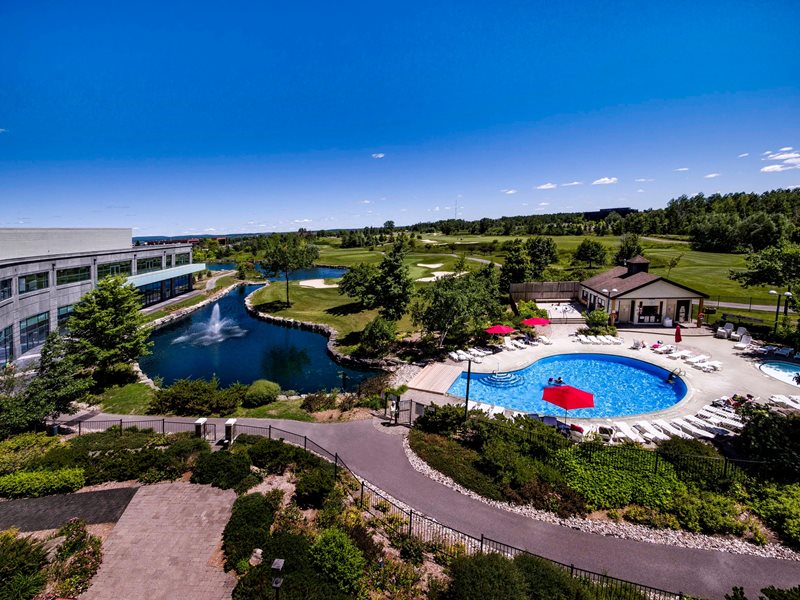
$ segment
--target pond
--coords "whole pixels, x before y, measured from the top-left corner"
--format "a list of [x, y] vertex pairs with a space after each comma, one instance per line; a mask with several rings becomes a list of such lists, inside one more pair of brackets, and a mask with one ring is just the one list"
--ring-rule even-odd
[[[289, 280], [327, 279], [333, 279], [340, 278], [348, 269], [337, 267], [324, 267], [320, 266], [307, 269], [301, 269], [289, 272]], [[236, 270], [236, 263], [207, 263], [206, 268], [212, 271], [229, 270]], [[268, 278], [272, 281], [284, 281], [284, 276]], [[257, 268], [260, 272], [265, 273], [257, 264]]]
[[279, 326], [256, 319], [247, 313], [244, 303], [245, 296], [258, 288], [257, 284], [238, 288], [215, 303], [204, 308], [179, 321], [154, 332], [151, 336], [153, 343], [152, 354], [139, 360], [142, 369], [150, 378], [161, 377], [167, 385], [181, 378], [210, 378], [215, 373], [223, 387], [235, 382], [250, 383], [257, 379], [268, 379], [279, 383], [283, 389], [306, 393], [337, 388], [342, 389], [344, 375], [346, 389], [353, 389], [360, 382], [376, 374], [374, 371], [362, 371], [344, 367], [332, 360], [326, 349], [327, 339], [319, 334], [299, 329]]

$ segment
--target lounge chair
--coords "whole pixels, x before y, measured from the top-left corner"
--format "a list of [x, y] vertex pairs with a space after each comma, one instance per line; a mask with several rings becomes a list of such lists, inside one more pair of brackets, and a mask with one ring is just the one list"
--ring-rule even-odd
[[624, 344], [624, 340], [620, 337], [616, 336], [606, 336], [609, 337], [614, 345], [620, 345]]
[[542, 419], [542, 424], [557, 428], [558, 424], [556, 417], [550, 416], [543, 416]]
[[590, 343], [594, 345], [598, 345], [602, 343], [597, 337], [598, 336], [591, 335], [587, 335], [589, 336], [586, 336]]
[[727, 339], [733, 331], [734, 327], [733, 323], [726, 323], [725, 327], [721, 327], [716, 330], [715, 337], [719, 338], [723, 338]]
[[474, 348], [469, 348], [465, 351], [469, 354], [474, 357], [482, 357], [483, 353], [478, 350]]
[[683, 358], [687, 358], [692, 356], [692, 352], [687, 350], [683, 350], [681, 351], [675, 352], [667, 355], [667, 358], [671, 359], [676, 360]]
[[583, 344], [589, 344], [591, 343], [587, 336], [580, 334], [576, 334], [576, 336], [579, 342]]
[[738, 423], [740, 427], [743, 425], [743, 421], [739, 415], [734, 412], [726, 410], [716, 407], [712, 405], [704, 406], [702, 410], [733, 421]]
[[736, 341], [740, 341], [747, 333], [747, 329], [741, 325], [735, 332], [731, 332], [729, 339]]
[[666, 344], [652, 350], [658, 354], [669, 354], [675, 351], [676, 347], [670, 344]]
[[693, 436], [691, 436], [680, 429], [661, 419], [653, 420], [653, 424], [660, 429], [666, 434], [675, 437], [679, 437], [685, 439], [689, 439]]
[[613, 443], [615, 436], [616, 432], [613, 427], [605, 426], [602, 425], [597, 427], [597, 435], [603, 442], [608, 443]]
[[634, 442], [641, 443], [646, 443], [646, 440], [639, 434], [629, 425], [625, 422], [614, 422], [614, 426], [620, 433], [624, 437]]
[[698, 417], [707, 421], [716, 426], [722, 427], [733, 430], [737, 430], [742, 428], [742, 423], [718, 415], [706, 410], [700, 410], [697, 415]]
[[779, 349], [779, 347], [771, 345], [764, 346], [758, 346], [753, 348], [752, 351], [758, 354], [768, 354], [775, 351]]
[[731, 434], [731, 431], [714, 424], [707, 420], [691, 415], [684, 416], [685, 421], [694, 425], [699, 428], [705, 429], [715, 435], [723, 436]]
[[734, 345], [734, 349], [747, 349], [752, 342], [752, 337], [749, 335], [743, 335], [739, 341]]
[[521, 341], [516, 339], [511, 339], [511, 343], [519, 349], [525, 349], [528, 347], [525, 343]]
[[688, 357], [684, 359], [687, 364], [689, 364], [694, 365], [694, 364], [706, 361], [710, 356], [701, 354], [701, 355], [696, 356], [692, 357]]
[[636, 422], [635, 425], [641, 430], [644, 437], [650, 441], [666, 441], [670, 437], [655, 429], [651, 423], [643, 420]]
[[711, 361], [707, 362], [699, 363], [699, 364], [704, 372], [716, 372], [722, 370], [722, 363], [719, 361]]
[[478, 357], [475, 357], [462, 350], [457, 350], [456, 352], [459, 357], [461, 361], [468, 360], [472, 360], [473, 362], [480, 363], [482, 362], [482, 359]]
[[587, 433], [584, 428], [576, 424], [570, 424], [568, 432], [568, 436], [570, 440], [576, 443], [580, 443], [583, 442]]
[[786, 357], [788, 358], [793, 353], [793, 349], [789, 347], [785, 347], [777, 349], [773, 352], [777, 356]]
[[770, 401], [774, 403], [780, 404], [787, 407], [800, 410], [800, 402], [795, 401], [784, 395], [770, 395]]
[[509, 350], [515, 351], [518, 349], [512, 342], [509, 336], [505, 336], [503, 340], [503, 343], [504, 349]]
[[605, 336], [597, 336], [607, 345], [617, 345], [617, 343], [616, 339], [612, 336], [608, 335], [603, 335]]
[[454, 361], [459, 362], [463, 359], [455, 352], [450, 351], [452, 352], [448, 352], [448, 356]]
[[539, 336], [538, 337], [538, 341], [546, 345], [552, 345], [553, 342], [546, 336], [541, 335]]
[[696, 438], [713, 439], [714, 435], [702, 428], [699, 428], [685, 420], [680, 418], [675, 418], [670, 421], [670, 423]]

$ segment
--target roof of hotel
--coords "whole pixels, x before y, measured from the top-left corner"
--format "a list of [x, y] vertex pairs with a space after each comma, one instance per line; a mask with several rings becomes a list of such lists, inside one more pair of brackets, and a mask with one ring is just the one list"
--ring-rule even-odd
[[617, 289], [615, 293], [607, 295], [611, 298], [616, 298], [632, 291], [659, 281], [663, 281], [671, 285], [684, 289], [698, 297], [708, 297], [707, 294], [692, 289], [659, 276], [643, 271], [629, 275], [626, 267], [618, 266], [584, 281], [580, 285], [602, 294], [602, 290], [608, 290]]

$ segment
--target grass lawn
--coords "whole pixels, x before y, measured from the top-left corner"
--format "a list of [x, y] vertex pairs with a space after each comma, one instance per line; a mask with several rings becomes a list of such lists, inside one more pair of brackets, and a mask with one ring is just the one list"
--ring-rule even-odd
[[133, 383], [123, 386], [114, 386], [106, 390], [101, 394], [94, 396], [94, 402], [98, 403], [102, 406], [103, 411], [116, 414], [145, 414], [147, 406], [154, 396], [154, 390], [145, 384], [139, 383]]
[[314, 421], [311, 415], [300, 408], [302, 401], [301, 399], [280, 399], [266, 405], [254, 408], [246, 408], [240, 407], [233, 416], [238, 417], [268, 418], [298, 420], [299, 421]]

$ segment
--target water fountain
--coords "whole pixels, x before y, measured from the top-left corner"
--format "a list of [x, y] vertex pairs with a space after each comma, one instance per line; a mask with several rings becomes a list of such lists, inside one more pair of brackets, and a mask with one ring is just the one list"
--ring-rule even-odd
[[197, 346], [207, 346], [218, 343], [230, 338], [241, 337], [245, 335], [247, 331], [236, 324], [236, 322], [228, 318], [221, 318], [219, 304], [215, 304], [209, 321], [204, 323], [197, 323], [191, 326], [188, 332], [174, 339], [172, 344], [179, 344], [186, 343]]

